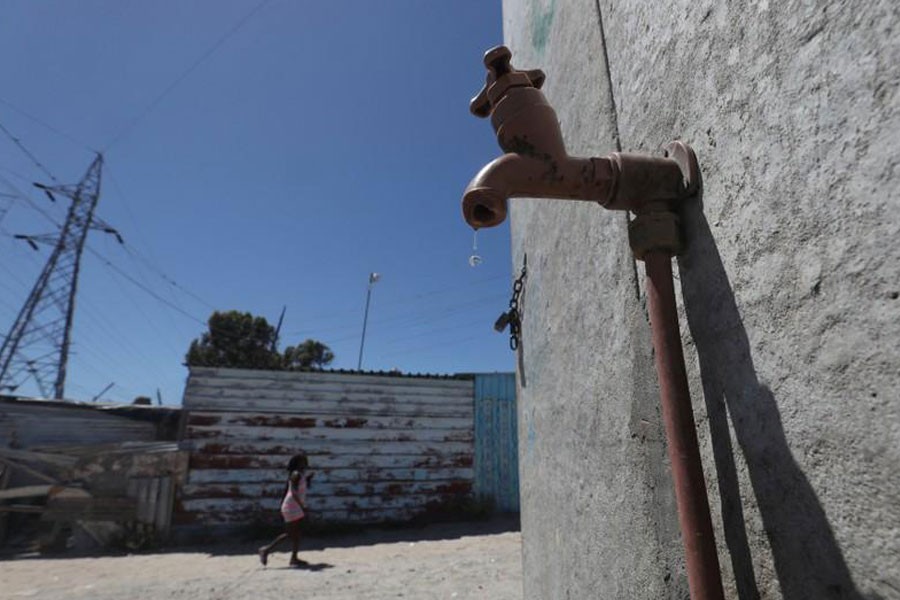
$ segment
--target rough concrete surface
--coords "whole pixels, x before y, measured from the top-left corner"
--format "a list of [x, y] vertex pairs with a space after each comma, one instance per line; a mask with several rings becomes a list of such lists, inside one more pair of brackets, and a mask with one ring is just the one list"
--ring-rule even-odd
[[259, 544], [242, 544], [129, 556], [10, 560], [0, 563], [0, 598], [46, 600], [151, 600], [166, 599], [265, 600], [306, 599], [343, 600], [445, 599], [518, 600], [522, 597], [520, 538], [518, 532], [475, 535], [471, 527], [432, 526], [420, 532], [373, 533], [306, 542], [299, 555], [310, 564], [303, 568], [288, 568], [288, 555], [283, 552], [271, 555], [268, 567], [262, 568], [255, 553]]
[[[702, 196], [683, 208], [688, 251], [676, 261], [682, 331], [727, 598], [900, 598], [900, 152], [900, 4], [895, 2], [757, 1], [651, 3], [640, 0], [504, 0], [504, 37], [519, 68], [543, 68], [548, 75], [544, 91], [557, 111], [570, 154], [599, 155], [614, 150], [655, 153], [670, 140], [683, 139], [697, 151], [703, 174]], [[528, 254], [520, 372], [520, 453], [526, 598], [684, 598], [687, 592], [680, 539], [667, 465], [642, 287], [626, 244], [625, 217], [591, 205], [540, 200], [512, 200], [513, 273]]]

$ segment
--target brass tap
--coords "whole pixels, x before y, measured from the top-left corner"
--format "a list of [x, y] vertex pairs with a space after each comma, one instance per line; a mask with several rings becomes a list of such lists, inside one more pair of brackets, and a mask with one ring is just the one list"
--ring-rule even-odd
[[667, 210], [672, 202], [692, 194], [698, 180], [696, 160], [689, 147], [679, 142], [670, 143], [665, 156], [659, 157], [615, 152], [603, 157], [578, 158], [568, 155], [555, 111], [540, 90], [545, 80], [542, 70], [519, 71], [511, 67], [511, 51], [502, 45], [488, 50], [483, 59], [488, 72], [485, 85], [470, 103], [471, 113], [482, 118], [490, 116], [500, 147], [506, 153], [485, 166], [468, 185], [462, 200], [463, 216], [474, 229], [496, 226], [506, 219], [508, 198], [523, 197], [595, 201], [608, 209], [641, 212]]

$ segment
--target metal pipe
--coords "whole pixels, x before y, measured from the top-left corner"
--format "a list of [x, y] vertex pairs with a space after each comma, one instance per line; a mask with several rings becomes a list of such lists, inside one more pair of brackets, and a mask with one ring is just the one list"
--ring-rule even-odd
[[478, 117], [489, 117], [504, 154], [481, 170], [467, 187], [461, 203], [465, 220], [475, 229], [499, 225], [507, 216], [507, 201], [515, 197], [547, 198], [597, 201], [606, 209], [631, 211], [637, 216], [629, 225], [629, 241], [636, 259], [645, 260], [650, 318], [663, 415], [692, 600], [722, 600], [724, 595], [683, 356], [672, 276], [671, 257], [683, 248], [676, 206], [678, 202], [696, 193], [700, 178], [696, 157], [687, 145], [678, 141], [668, 144], [664, 158], [616, 152], [605, 157], [580, 158], [568, 156], [555, 112], [540, 91], [545, 78], [541, 70], [519, 71], [510, 66], [511, 51], [501, 46], [489, 50], [483, 59], [488, 72], [486, 85], [470, 104], [470, 110]]
[[366, 330], [369, 307], [372, 288], [371, 283], [368, 287], [367, 292], [365, 308], [364, 315], [364, 321], [362, 331], [360, 347], [357, 370], [361, 370], [362, 361]]
[[686, 557], [687, 574], [692, 600], [723, 600], [724, 596], [705, 483], [686, 373], [674, 292], [671, 258], [667, 253], [653, 251], [645, 255], [646, 283], [649, 313], [656, 367], [660, 388], [661, 404], [678, 510], [678, 515]]
[[363, 323], [360, 347], [359, 353], [357, 370], [361, 370], [367, 323], [370, 302], [373, 285], [379, 281], [380, 277], [379, 273], [372, 272], [369, 277]]

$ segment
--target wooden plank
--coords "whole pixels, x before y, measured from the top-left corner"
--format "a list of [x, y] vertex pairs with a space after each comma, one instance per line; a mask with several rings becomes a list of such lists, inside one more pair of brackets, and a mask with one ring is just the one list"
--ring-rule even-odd
[[49, 499], [41, 519], [49, 521], [129, 521], [135, 519], [137, 507], [136, 502], [131, 498], [87, 497], [54, 497]]
[[191, 440], [202, 439], [221, 440], [229, 444], [233, 440], [277, 441], [282, 440], [291, 440], [300, 442], [313, 441], [323, 441], [331, 443], [348, 442], [365, 442], [374, 444], [384, 442], [404, 441], [438, 443], [451, 441], [474, 443], [473, 431], [469, 430], [455, 430], [431, 429], [409, 430], [350, 428], [344, 429], [319, 429], [301, 428], [295, 429], [280, 427], [260, 427], [237, 425], [223, 425], [201, 426], [189, 425], [186, 430], [187, 435]]
[[37, 485], [23, 486], [5, 490], [0, 490], [0, 500], [4, 500], [35, 497], [46, 496], [53, 486], [46, 484]]
[[390, 455], [399, 454], [424, 456], [469, 453], [473, 452], [473, 444], [469, 442], [409, 442], [403, 441], [371, 443], [372, 442], [346, 440], [342, 441], [314, 440], [253, 441], [254, 440], [191, 440], [192, 450], [197, 453], [221, 455], [236, 454], [273, 454], [291, 455], [303, 451], [309, 455], [312, 462], [314, 454], [373, 454]]
[[225, 425], [239, 425], [273, 427], [338, 429], [343, 428], [398, 429], [455, 429], [472, 430], [472, 419], [465, 417], [450, 417], [380, 416], [374, 415], [366, 417], [351, 415], [325, 415], [320, 413], [296, 415], [288, 415], [268, 413], [192, 411], [186, 419], [188, 425], [202, 426]]
[[148, 478], [147, 492], [146, 493], [142, 522], [149, 524], [153, 524], [155, 520], [159, 495], [160, 478], [158, 477]]
[[171, 476], [160, 477], [157, 507], [154, 522], [155, 529], [161, 536], [165, 537], [168, 532], [171, 519], [171, 512], [173, 504], [173, 486]]
[[70, 444], [62, 445], [56, 444], [45, 446], [36, 446], [28, 449], [35, 452], [43, 452], [71, 457], [77, 460], [82, 458], [100, 455], [107, 456], [121, 454], [165, 454], [179, 451], [177, 442], [164, 441], [138, 442], [123, 441], [125, 442], [94, 444]]
[[37, 470], [15, 461], [0, 456], [0, 463], [4, 464], [9, 468], [17, 469], [38, 479], [50, 483], [58, 483], [58, 479], [50, 476]]
[[67, 467], [75, 464], [77, 459], [66, 455], [43, 452], [37, 452], [26, 450], [19, 450], [7, 448], [0, 448], [0, 457], [6, 458], [18, 462], [28, 462], [32, 463], [36, 462], [50, 464], [62, 467]]
[[[12, 473], [12, 466], [6, 463], [0, 462], [0, 491], [7, 490]], [[4, 544], [6, 538], [8, 521], [7, 513], [0, 513], [0, 547]]]
[[[471, 468], [446, 468], [444, 469], [330, 469], [316, 470], [312, 487], [328, 483], [337, 483], [413, 481], [449, 480], [473, 480], [475, 471]], [[279, 483], [285, 481], [284, 472], [280, 470], [249, 469], [245, 470], [232, 469], [230, 470], [195, 470], [190, 473], [189, 484], [218, 483]]]
[[0, 513], [6, 513], [10, 512], [23, 513], [39, 514], [44, 512], [44, 506], [28, 505], [19, 505], [11, 504], [9, 505], [0, 505]]
[[428, 417], [455, 417], [472, 418], [473, 408], [470, 402], [463, 404], [435, 403], [410, 403], [379, 399], [367, 401], [331, 400], [321, 400], [305, 397], [270, 398], [248, 392], [232, 392], [214, 395], [187, 390], [185, 394], [185, 406], [191, 410], [206, 411], [260, 412], [286, 414], [323, 414], [341, 416], [405, 416]]

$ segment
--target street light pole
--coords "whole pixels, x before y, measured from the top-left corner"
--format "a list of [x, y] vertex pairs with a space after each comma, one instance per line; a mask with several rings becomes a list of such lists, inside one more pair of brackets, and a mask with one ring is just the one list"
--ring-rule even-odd
[[368, 314], [372, 289], [375, 283], [380, 280], [380, 274], [374, 272], [370, 273], [367, 291], [364, 319], [361, 340], [358, 362], [357, 370], [361, 370], [362, 361], [365, 338]]

